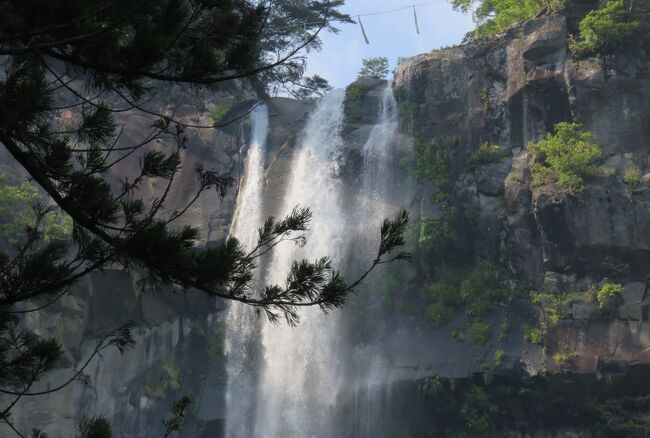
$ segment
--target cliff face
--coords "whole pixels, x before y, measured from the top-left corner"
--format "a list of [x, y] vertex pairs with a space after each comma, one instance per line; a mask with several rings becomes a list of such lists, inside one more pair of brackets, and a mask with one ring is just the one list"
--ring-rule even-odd
[[[575, 15], [588, 1], [565, 14], [539, 17], [490, 40], [437, 51], [411, 58], [397, 68], [394, 88], [404, 112], [403, 123], [418, 139], [451, 145], [445, 152], [457, 206], [466, 220], [459, 234], [471, 236], [468, 251], [478, 251], [480, 256], [505, 267], [531, 285], [531, 289], [556, 295], [589, 291], [605, 280], [621, 283], [625, 288], [614, 309], [604, 316], [586, 298], [573, 300], [564, 319], [550, 331], [551, 349], [575, 351], [577, 371], [594, 371], [602, 361], [649, 362], [650, 339], [647, 320], [650, 297], [646, 297], [650, 235], [650, 174], [643, 175], [641, 186], [632, 189], [621, 180], [625, 167], [633, 163], [646, 170], [650, 152], [650, 55], [645, 44], [634, 42], [606, 56], [574, 60], [567, 46], [567, 35], [575, 30]], [[589, 181], [583, 191], [571, 194], [551, 184], [535, 187], [531, 183], [527, 143], [543, 139], [560, 121], [576, 121], [593, 134], [603, 151], [603, 175]], [[469, 164], [472, 156], [482, 143], [500, 146], [500, 159]]]

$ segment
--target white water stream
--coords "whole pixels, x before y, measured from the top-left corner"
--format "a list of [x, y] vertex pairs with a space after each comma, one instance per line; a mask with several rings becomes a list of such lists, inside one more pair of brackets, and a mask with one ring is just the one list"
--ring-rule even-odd
[[[277, 326], [264, 322], [262, 332], [262, 342], [264, 350], [264, 362], [260, 372], [260, 385], [256, 410], [255, 437], [275, 437], [298, 438], [317, 436], [333, 436], [328, 430], [330, 417], [327, 412], [333, 408], [340, 383], [337, 372], [339, 357], [335, 354], [337, 341], [336, 328], [337, 312], [325, 316], [319, 309], [308, 309], [301, 312], [302, 320], [298, 328], [292, 328], [284, 324]], [[311, 208], [313, 217], [307, 237], [307, 244], [302, 248], [287, 245], [275, 251], [270, 266], [267, 282], [283, 284], [292, 261], [298, 258], [314, 259], [329, 255], [337, 265], [342, 258], [343, 243], [342, 239], [345, 221], [341, 206], [341, 185], [338, 176], [342, 141], [340, 136], [343, 120], [344, 91], [338, 90], [322, 98], [309, 118], [292, 165], [292, 171], [283, 201], [282, 215], [286, 215], [297, 205]]]
[[[226, 421], [226, 437], [243, 437], [252, 436], [250, 419], [255, 407], [257, 379], [253, 371], [257, 366], [256, 348], [255, 341], [259, 325], [256, 317], [249, 307], [237, 302], [231, 302], [226, 320], [225, 353], [227, 358]], [[245, 170], [238, 198], [238, 202], [230, 232], [232, 237], [236, 237], [247, 248], [254, 248], [258, 239], [258, 228], [263, 224], [264, 168], [264, 158], [268, 133], [268, 110], [266, 105], [260, 105], [251, 113], [251, 126], [250, 143], [245, 162]]]
[[[250, 310], [233, 304], [228, 315], [226, 351], [228, 359], [228, 376], [226, 436], [230, 438], [332, 438], [340, 435], [336, 429], [336, 404], [342, 390], [353, 388], [367, 390], [366, 404], [370, 403], [372, 388], [384, 378], [385, 368], [368, 357], [360, 359], [369, 365], [364, 381], [346, 382], [345, 336], [341, 336], [340, 329], [342, 314], [336, 311], [326, 315], [316, 308], [301, 310], [301, 323], [295, 329], [284, 324], [274, 325], [263, 319], [257, 320]], [[262, 281], [267, 284], [283, 284], [292, 261], [303, 258], [312, 260], [329, 255], [336, 267], [348, 258], [350, 229], [355, 230], [356, 251], [361, 250], [363, 261], [370, 262], [377, 243], [379, 224], [384, 217], [395, 213], [386, 202], [389, 190], [392, 153], [390, 147], [398, 128], [396, 105], [389, 83], [379, 100], [378, 119], [361, 151], [363, 162], [358, 187], [346, 188], [357, 192], [359, 201], [356, 206], [343, 206], [344, 188], [340, 177], [344, 147], [342, 139], [344, 92], [339, 89], [321, 99], [309, 117], [300, 138], [294, 155], [279, 217], [287, 215], [295, 206], [310, 207], [313, 217], [305, 246], [301, 248], [288, 243], [275, 249], [269, 261], [266, 277]], [[263, 157], [268, 118], [264, 110], [253, 113], [251, 143], [246, 162], [246, 172], [231, 233], [248, 246], [255, 244], [258, 228], [263, 220]], [[373, 405], [359, 407], [360, 421], [369, 424], [358, 426], [359, 431], [370, 430], [375, 419]], [[251, 339], [259, 342], [257, 350], [251, 347]]]

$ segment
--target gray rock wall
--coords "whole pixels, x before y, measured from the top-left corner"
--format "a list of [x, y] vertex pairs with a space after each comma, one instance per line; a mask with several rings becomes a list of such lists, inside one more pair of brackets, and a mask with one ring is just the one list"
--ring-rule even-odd
[[[622, 297], [623, 312], [614, 309], [608, 314], [589, 312], [579, 303], [574, 305], [574, 313], [552, 330], [553, 348], [577, 352], [577, 370], [592, 371], [604, 360], [649, 361], [646, 284], [650, 271], [648, 247], [650, 217], [648, 199], [650, 175], [644, 176], [641, 186], [633, 190], [622, 181], [622, 170], [633, 162], [647, 173], [650, 149], [650, 75], [650, 53], [643, 41], [634, 41], [607, 56], [574, 59], [567, 46], [567, 35], [576, 28], [576, 15], [594, 2], [574, 2], [568, 14], [541, 16], [490, 39], [419, 55], [406, 61], [397, 68], [394, 87], [401, 104], [408, 110], [403, 124], [421, 139], [439, 142], [454, 138], [449, 164], [455, 191], [459, 196], [455, 203], [469, 220], [463, 232], [482, 244], [481, 256], [497, 263], [531, 284], [533, 290], [556, 294], [590, 290], [609, 280], [643, 292]], [[593, 178], [580, 193], [568, 193], [550, 185], [532, 187], [526, 145], [545, 137], [559, 121], [577, 121], [593, 134], [603, 151], [604, 176]], [[504, 157], [497, 162], [468, 166], [469, 157], [483, 142], [501, 147]], [[555, 281], [557, 277], [570, 277], [572, 281]]]

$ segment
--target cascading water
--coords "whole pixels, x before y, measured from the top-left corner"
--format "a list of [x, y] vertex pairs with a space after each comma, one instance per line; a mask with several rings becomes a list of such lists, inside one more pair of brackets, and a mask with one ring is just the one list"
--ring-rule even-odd
[[[351, 347], [341, 327], [350, 316], [347, 311], [324, 314], [317, 308], [302, 309], [300, 326], [273, 325], [263, 319], [256, 319], [250, 310], [233, 304], [229, 312], [226, 349], [228, 361], [228, 379], [226, 437], [231, 438], [327, 438], [338, 436], [368, 437], [378, 429], [383, 394], [375, 389], [385, 382], [387, 366], [381, 360], [381, 346]], [[296, 206], [309, 207], [313, 214], [306, 245], [302, 248], [289, 244], [276, 247], [266, 266], [264, 284], [283, 284], [292, 261], [302, 258], [315, 259], [330, 255], [335, 266], [341, 266], [345, 260], [357, 259], [367, 263], [374, 257], [381, 220], [397, 211], [390, 203], [392, 169], [394, 158], [392, 147], [398, 128], [397, 106], [389, 82], [378, 100], [378, 122], [372, 129], [361, 151], [362, 165], [355, 185], [343, 187], [342, 165], [345, 152], [342, 137], [345, 93], [340, 89], [322, 98], [307, 120], [291, 164], [291, 172], [278, 216], [285, 216]], [[246, 162], [246, 172], [232, 233], [248, 246], [255, 244], [257, 229], [263, 220], [262, 208], [263, 172], [262, 156], [266, 131], [265, 113], [257, 112], [253, 116], [252, 142]], [[352, 420], [345, 425], [346, 433], [342, 435], [339, 401], [352, 397], [357, 401]], [[355, 201], [350, 205], [342, 205], [351, 195]]]
[[[262, 331], [264, 362], [261, 368], [254, 436], [295, 438], [314, 437], [332, 437], [330, 412], [333, 408], [340, 382], [337, 372], [336, 337], [336, 313], [325, 315], [318, 309], [307, 309], [301, 313], [302, 320], [298, 329], [284, 325], [274, 326], [265, 321]], [[342, 141], [340, 136], [343, 120], [344, 93], [338, 89], [322, 99], [307, 121], [298, 152], [293, 161], [292, 173], [284, 198], [282, 212], [285, 216], [297, 205], [312, 208], [313, 216], [305, 247], [285, 246], [277, 249], [272, 258], [267, 279], [267, 283], [282, 284], [293, 260], [300, 258], [314, 259], [329, 255], [336, 264], [342, 257], [342, 238], [345, 220], [340, 203], [340, 182], [337, 178], [339, 170]]]
[[[253, 415], [256, 396], [256, 384], [255, 374], [250, 371], [257, 366], [256, 353], [258, 349], [254, 343], [257, 336], [258, 321], [251, 309], [240, 303], [232, 302], [226, 319], [225, 350], [227, 361], [227, 376], [226, 405], [227, 409], [226, 436], [239, 437], [251, 436], [251, 428], [250, 416]], [[247, 248], [255, 247], [258, 237], [258, 229], [263, 221], [264, 165], [264, 157], [268, 132], [268, 110], [266, 105], [259, 105], [252, 113], [250, 143], [245, 162], [245, 171], [238, 198], [239, 202], [233, 218], [230, 234], [235, 237]]]
[[[388, 82], [378, 103], [378, 120], [362, 149], [363, 163], [362, 183], [359, 192], [359, 217], [357, 229], [357, 252], [364, 254], [366, 259], [374, 255], [377, 231], [383, 219], [393, 214], [396, 210], [391, 204], [391, 190], [394, 184], [393, 177], [393, 169], [395, 157], [394, 143], [399, 130], [399, 120], [397, 110], [397, 103], [393, 94], [391, 82]], [[348, 387], [355, 388], [354, 418], [348, 435], [358, 437], [374, 437], [382, 435], [382, 405], [385, 401], [384, 392], [387, 384], [390, 367], [385, 361], [382, 354], [383, 346], [375, 343], [371, 343], [353, 351], [351, 360], [361, 363], [362, 374], [358, 374], [353, 377], [354, 383]], [[366, 294], [363, 298], [365, 302], [374, 301], [376, 305], [382, 297], [378, 294]], [[383, 317], [374, 322], [374, 331], [379, 332], [383, 327]], [[380, 282], [376, 277], [369, 279], [370, 289], [374, 289]]]
[[363, 223], [365, 232], [370, 231], [374, 232], [377, 228], [369, 228], [368, 226], [378, 225], [385, 216], [395, 213], [391, 207], [387, 207], [391, 182], [394, 153], [392, 146], [399, 127], [399, 122], [397, 110], [397, 103], [393, 94], [391, 82], [388, 82], [379, 101], [378, 113], [379, 117], [378, 122], [371, 132], [362, 150], [364, 160], [362, 188], [361, 193], [365, 201], [362, 210], [367, 220], [372, 220], [371, 224]]

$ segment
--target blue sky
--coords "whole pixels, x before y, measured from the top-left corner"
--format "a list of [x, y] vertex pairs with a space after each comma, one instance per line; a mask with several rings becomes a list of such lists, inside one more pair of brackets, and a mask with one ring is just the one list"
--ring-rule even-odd
[[388, 57], [392, 69], [395, 65], [398, 57], [407, 57], [430, 51], [440, 47], [459, 43], [467, 32], [474, 27], [470, 16], [454, 11], [446, 0], [347, 0], [342, 11], [352, 15], [379, 12], [396, 9], [414, 4], [428, 4], [416, 7], [421, 35], [416, 34], [412, 9], [381, 15], [370, 16], [361, 18], [371, 44], [366, 46], [358, 24], [342, 25], [338, 26], [342, 31], [338, 34], [324, 34], [322, 38], [324, 47], [321, 51], [309, 53], [307, 76], [317, 74], [329, 80], [330, 84], [336, 87], [344, 87], [354, 80], [361, 67], [363, 58], [382, 56]]

